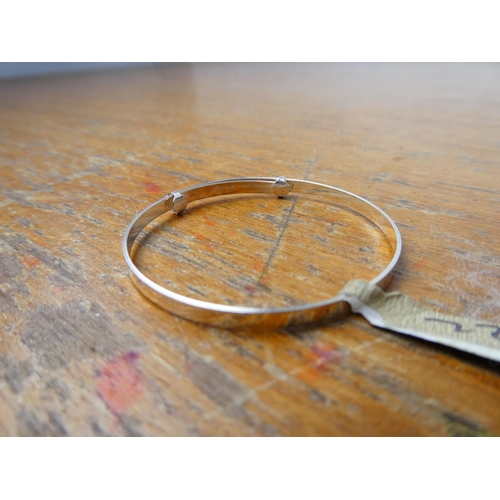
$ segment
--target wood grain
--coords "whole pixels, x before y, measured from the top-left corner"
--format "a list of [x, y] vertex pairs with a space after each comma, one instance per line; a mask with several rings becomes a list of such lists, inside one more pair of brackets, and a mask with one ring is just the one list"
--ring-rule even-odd
[[[496, 65], [174, 65], [0, 82], [0, 435], [334, 435], [500, 435], [500, 369], [497, 363], [376, 329], [357, 316], [318, 327], [249, 332], [226, 331], [191, 323], [159, 309], [138, 293], [131, 282], [121, 253], [121, 236], [135, 213], [165, 194], [205, 181], [242, 176], [284, 176], [332, 184], [365, 197], [387, 211], [400, 227], [404, 241], [403, 258], [391, 286], [442, 312], [500, 323], [500, 212], [500, 67]], [[258, 195], [212, 200], [189, 207], [181, 217], [165, 215], [141, 234], [135, 262], [155, 280], [196, 298], [249, 305], [284, 305], [323, 299], [336, 293], [348, 279], [373, 277], [387, 262], [389, 250], [383, 236], [366, 221], [323, 200], [292, 196], [282, 199]]]

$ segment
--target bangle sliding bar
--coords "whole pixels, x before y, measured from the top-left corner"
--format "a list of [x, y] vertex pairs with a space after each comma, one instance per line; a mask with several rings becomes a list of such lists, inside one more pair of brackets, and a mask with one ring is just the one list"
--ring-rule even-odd
[[346, 210], [355, 211], [368, 219], [380, 229], [390, 243], [393, 254], [391, 261], [383, 271], [370, 281], [384, 289], [391, 281], [391, 273], [399, 260], [402, 249], [401, 235], [396, 225], [388, 215], [374, 204], [354, 194], [338, 188], [305, 180], [287, 179], [283, 177], [246, 177], [206, 183], [180, 191], [175, 191], [151, 205], [137, 215], [126, 229], [123, 240], [123, 251], [126, 262], [131, 271], [131, 278], [136, 287], [148, 298], [161, 307], [174, 314], [193, 321], [225, 328], [248, 327], [262, 327], [274, 329], [294, 324], [310, 323], [347, 314], [350, 310], [350, 306], [340, 298], [334, 297], [324, 301], [298, 306], [274, 308], [251, 307], [227, 305], [203, 301], [178, 294], [159, 285], [148, 278], [136, 267], [131, 258], [131, 252], [133, 244], [139, 234], [148, 224], [161, 215], [169, 211], [179, 214], [192, 202], [221, 195], [257, 193], [285, 197], [290, 191], [295, 194], [330, 195], [336, 205], [340, 205]]

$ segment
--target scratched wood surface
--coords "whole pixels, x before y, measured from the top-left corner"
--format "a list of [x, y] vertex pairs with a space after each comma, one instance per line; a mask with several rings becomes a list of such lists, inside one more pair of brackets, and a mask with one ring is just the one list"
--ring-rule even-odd
[[[361, 317], [351, 316], [330, 324], [277, 331], [237, 332], [202, 326], [164, 312], [139, 294], [131, 283], [121, 252], [121, 237], [126, 226], [138, 211], [167, 193], [205, 181], [242, 176], [285, 176], [335, 185], [364, 196], [386, 210], [400, 226], [404, 243], [403, 257], [390, 289], [401, 291], [442, 312], [500, 323], [500, 65], [211, 65], [176, 65], [0, 82], [0, 435], [197, 435], [290, 436], [385, 435], [500, 435], [500, 364], [370, 327]], [[387, 242], [369, 222], [331, 204], [329, 200], [292, 196], [282, 199], [258, 195], [210, 200], [188, 208], [181, 217], [165, 215], [141, 234], [135, 261], [149, 277], [191, 297], [248, 305], [286, 305], [322, 299], [335, 294], [349, 278], [374, 276], [390, 259]]]

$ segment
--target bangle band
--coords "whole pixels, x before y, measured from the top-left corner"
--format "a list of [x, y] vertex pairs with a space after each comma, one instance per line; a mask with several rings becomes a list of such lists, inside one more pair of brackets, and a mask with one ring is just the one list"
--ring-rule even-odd
[[338, 188], [305, 180], [287, 179], [283, 177], [246, 177], [206, 183], [180, 191], [175, 191], [151, 205], [137, 215], [126, 229], [123, 240], [123, 251], [126, 262], [131, 271], [131, 278], [136, 287], [148, 298], [161, 307], [174, 314], [193, 321], [226, 328], [243, 327], [263, 327], [274, 329], [294, 324], [308, 323], [347, 314], [350, 310], [349, 305], [339, 297], [334, 297], [325, 301], [292, 307], [270, 308], [235, 306], [208, 302], [184, 296], [162, 287], [145, 276], [134, 264], [131, 257], [132, 246], [140, 232], [152, 221], [169, 210], [179, 215], [191, 202], [222, 195], [256, 193], [270, 194], [282, 198], [291, 192], [299, 194], [330, 195], [336, 204], [365, 216], [380, 229], [390, 243], [393, 255], [389, 264], [379, 275], [372, 279], [371, 283], [385, 288], [391, 280], [391, 274], [399, 259], [402, 249], [401, 235], [396, 225], [388, 215], [374, 204], [354, 194]]

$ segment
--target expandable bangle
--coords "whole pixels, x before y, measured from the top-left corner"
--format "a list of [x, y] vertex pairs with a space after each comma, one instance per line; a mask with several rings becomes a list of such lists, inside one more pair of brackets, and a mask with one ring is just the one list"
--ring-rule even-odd
[[274, 308], [250, 307], [227, 305], [198, 300], [176, 293], [157, 284], [143, 274], [134, 264], [131, 257], [132, 246], [140, 232], [153, 220], [170, 210], [179, 215], [191, 202], [222, 195], [253, 193], [262, 193], [283, 197], [291, 192], [301, 194], [332, 195], [335, 202], [368, 218], [382, 231], [390, 243], [393, 253], [390, 264], [370, 282], [384, 288], [390, 281], [392, 272], [400, 257], [402, 249], [401, 235], [394, 221], [383, 211], [375, 205], [359, 196], [338, 188], [313, 182], [282, 177], [246, 177], [206, 183], [180, 191], [175, 191], [151, 205], [137, 215], [126, 229], [123, 240], [123, 251], [126, 262], [131, 271], [131, 278], [136, 287], [148, 298], [161, 307], [174, 314], [193, 321], [226, 328], [243, 327], [256, 327], [277, 328], [293, 324], [314, 322], [348, 313], [350, 309], [348, 304], [337, 296], [324, 301], [298, 306]]

